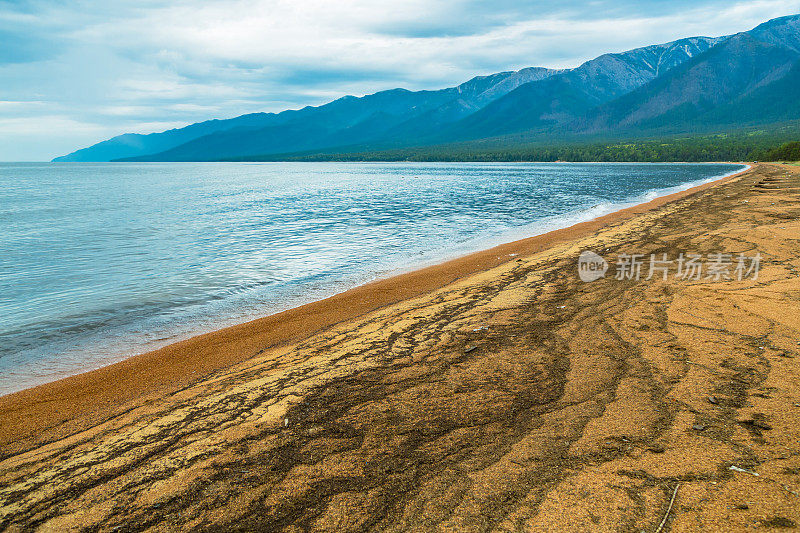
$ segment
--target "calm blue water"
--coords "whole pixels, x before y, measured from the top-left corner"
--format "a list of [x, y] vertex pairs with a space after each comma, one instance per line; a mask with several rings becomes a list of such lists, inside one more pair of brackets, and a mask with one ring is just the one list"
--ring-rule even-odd
[[274, 163], [116, 164], [0, 164], [0, 395], [93, 368], [199, 333], [312, 301], [379, 277], [586, 219], [740, 169], [740, 165], [632, 164]]

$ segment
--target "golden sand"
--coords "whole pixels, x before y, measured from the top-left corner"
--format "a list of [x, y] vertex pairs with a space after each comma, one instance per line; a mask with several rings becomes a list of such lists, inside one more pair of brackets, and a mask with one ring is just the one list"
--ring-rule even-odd
[[[385, 530], [446, 531], [728, 531], [800, 525], [800, 278], [800, 168], [763, 164], [723, 183], [662, 199], [565, 230], [511, 244], [361, 288], [298, 309], [200, 337], [96, 371], [0, 398], [0, 529], [59, 531], [82, 530], [342, 531]], [[601, 280], [586, 284], [576, 278], [577, 255], [587, 248], [612, 258], [621, 253], [761, 253], [762, 267], [757, 281]]]

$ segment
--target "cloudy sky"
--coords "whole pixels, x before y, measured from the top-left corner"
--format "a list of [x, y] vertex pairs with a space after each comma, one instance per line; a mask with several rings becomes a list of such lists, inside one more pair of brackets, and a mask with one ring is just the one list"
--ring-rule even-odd
[[430, 89], [455, 85], [477, 75], [532, 66], [573, 67], [604, 52], [619, 51], [694, 35], [718, 36], [746, 30], [768, 19], [800, 12], [800, 0], [651, 0], [537, 1], [513, 0], [203, 0], [159, 2], [149, 0], [61, 1], [0, 0], [0, 161], [46, 160], [121, 133], [159, 131], [210, 118], [223, 118], [254, 111], [274, 111], [320, 104], [346, 94], [361, 95], [389, 88]]

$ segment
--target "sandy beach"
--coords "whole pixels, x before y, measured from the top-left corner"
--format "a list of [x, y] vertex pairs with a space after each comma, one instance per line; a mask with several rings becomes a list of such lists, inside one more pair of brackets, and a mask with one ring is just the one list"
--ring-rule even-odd
[[[296, 309], [184, 341], [114, 365], [0, 398], [0, 531], [328, 531], [403, 530], [426, 531], [724, 531], [796, 527], [800, 522], [800, 290], [800, 166], [759, 164], [741, 174], [570, 227], [371, 284]], [[586, 284], [577, 277], [577, 258], [583, 249], [596, 251], [611, 261], [621, 254], [760, 253], [762, 267], [756, 280], [602, 279]]]

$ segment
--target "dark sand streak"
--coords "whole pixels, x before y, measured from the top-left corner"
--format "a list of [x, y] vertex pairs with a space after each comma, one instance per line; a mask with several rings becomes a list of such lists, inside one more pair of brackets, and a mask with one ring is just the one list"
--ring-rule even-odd
[[[549, 530], [622, 531], [656, 530], [666, 515], [664, 530], [739, 530], [749, 526], [800, 522], [800, 476], [781, 473], [800, 471], [798, 376], [800, 232], [799, 171], [786, 178], [787, 167], [763, 165], [725, 183], [545, 237], [514, 243], [429, 270], [430, 276], [396, 278], [377, 294], [402, 301], [378, 306], [379, 296], [348, 319], [300, 338], [277, 341], [261, 330], [273, 322], [260, 321], [188, 342], [180, 350], [229, 350], [246, 346], [251, 356], [209, 371], [193, 383], [178, 380], [88, 418], [78, 409], [76, 423], [51, 422], [53, 430], [36, 440], [19, 429], [6, 442], [0, 462], [0, 528], [105, 531], [282, 531], [545, 531]], [[758, 282], [602, 281], [584, 285], [575, 274], [577, 254], [588, 247], [612, 258], [620, 253], [761, 252], [765, 262]], [[761, 192], [762, 183], [781, 183], [779, 191]], [[731, 465], [761, 473], [758, 477], [729, 470]], [[427, 290], [405, 285], [421, 278]], [[682, 489], [667, 514], [676, 484]], [[258, 339], [235, 340], [245, 330]]]

